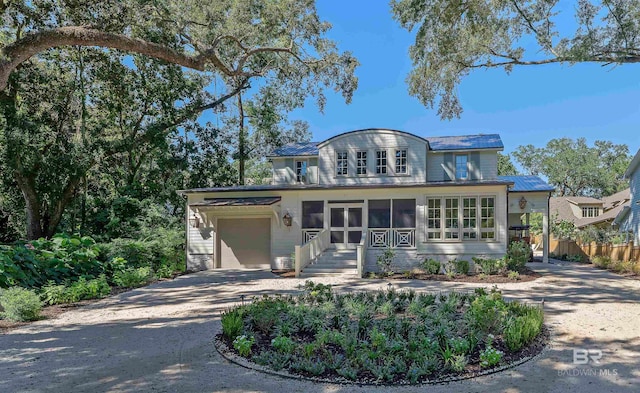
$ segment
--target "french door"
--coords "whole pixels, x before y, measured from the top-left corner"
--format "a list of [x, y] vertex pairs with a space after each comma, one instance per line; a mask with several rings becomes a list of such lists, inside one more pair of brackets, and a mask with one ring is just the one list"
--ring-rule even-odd
[[332, 246], [338, 249], [355, 249], [361, 240], [363, 229], [363, 209], [362, 204], [342, 204], [340, 205], [331, 205], [330, 210], [330, 237]]

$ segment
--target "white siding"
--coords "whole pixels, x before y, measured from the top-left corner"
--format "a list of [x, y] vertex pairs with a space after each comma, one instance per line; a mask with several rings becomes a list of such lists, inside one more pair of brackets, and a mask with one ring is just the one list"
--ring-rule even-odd
[[[402, 133], [386, 130], [367, 130], [344, 135], [330, 141], [319, 149], [319, 184], [390, 184], [422, 182], [426, 181], [426, 142], [419, 138]], [[395, 174], [395, 150], [406, 148], [408, 157], [408, 171], [406, 175]], [[388, 175], [375, 174], [375, 152], [379, 149], [387, 149]], [[348, 176], [336, 176], [336, 151], [348, 151]], [[367, 176], [356, 175], [356, 151], [367, 151]]]
[[294, 162], [290, 159], [288, 160], [284, 158], [272, 158], [273, 174], [273, 184], [291, 184], [295, 183], [295, 174], [292, 166], [287, 166], [287, 162]]
[[497, 151], [484, 151], [480, 153], [480, 180], [496, 180], [498, 175], [497, 172]]
[[638, 204], [640, 200], [640, 167], [637, 167], [635, 171], [630, 178], [630, 210], [625, 220], [621, 226], [621, 229], [625, 231], [629, 231], [633, 232], [634, 243], [636, 246], [640, 245], [640, 205]]

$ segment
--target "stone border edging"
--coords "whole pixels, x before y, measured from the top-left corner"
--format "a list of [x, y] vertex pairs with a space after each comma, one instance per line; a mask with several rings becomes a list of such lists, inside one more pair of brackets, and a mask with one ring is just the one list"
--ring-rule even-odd
[[317, 377], [308, 377], [283, 371], [277, 371], [250, 361], [249, 360], [234, 353], [221, 338], [221, 333], [214, 338], [214, 345], [217, 351], [222, 357], [231, 362], [245, 368], [284, 378], [321, 383], [344, 385], [373, 386], [381, 387], [386, 386], [408, 386], [431, 385], [444, 384], [466, 380], [497, 373], [516, 367], [539, 357], [549, 349], [552, 333], [550, 328], [543, 324], [542, 335], [543, 345], [540, 351], [532, 355], [524, 357], [508, 364], [477, 372], [429, 380], [413, 384], [405, 382], [397, 383], [393, 384], [385, 383], [354, 381], [340, 377], [333, 379]]

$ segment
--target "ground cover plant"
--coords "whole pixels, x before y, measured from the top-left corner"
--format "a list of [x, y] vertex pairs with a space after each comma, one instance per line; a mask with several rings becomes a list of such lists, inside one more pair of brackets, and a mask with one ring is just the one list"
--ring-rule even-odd
[[380, 383], [417, 383], [430, 379], [475, 372], [505, 364], [540, 349], [542, 345], [543, 311], [538, 305], [528, 305], [505, 301], [499, 291], [480, 289], [467, 293], [456, 292], [435, 294], [392, 290], [335, 294], [330, 286], [308, 282], [299, 296], [266, 296], [228, 310], [221, 316], [222, 332], [219, 337], [231, 351], [256, 363], [277, 370], [284, 370], [305, 376], [319, 376], [330, 379]]

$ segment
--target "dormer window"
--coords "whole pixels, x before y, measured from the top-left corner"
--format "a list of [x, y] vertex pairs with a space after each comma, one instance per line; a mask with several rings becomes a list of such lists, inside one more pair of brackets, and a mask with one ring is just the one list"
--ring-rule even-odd
[[395, 173], [398, 174], [407, 174], [407, 149], [397, 149], [396, 152], [396, 158]]
[[295, 162], [296, 174], [296, 182], [301, 183], [306, 183], [307, 181], [307, 174], [308, 162], [305, 160], [298, 160]]
[[599, 215], [599, 208], [597, 207], [582, 207], [582, 217], [585, 218], [598, 217]]
[[457, 180], [468, 180], [468, 155], [455, 155], [455, 170], [456, 176], [455, 176]]
[[336, 152], [336, 175], [339, 176], [344, 176], [348, 175], [348, 153], [345, 151], [340, 151]]

